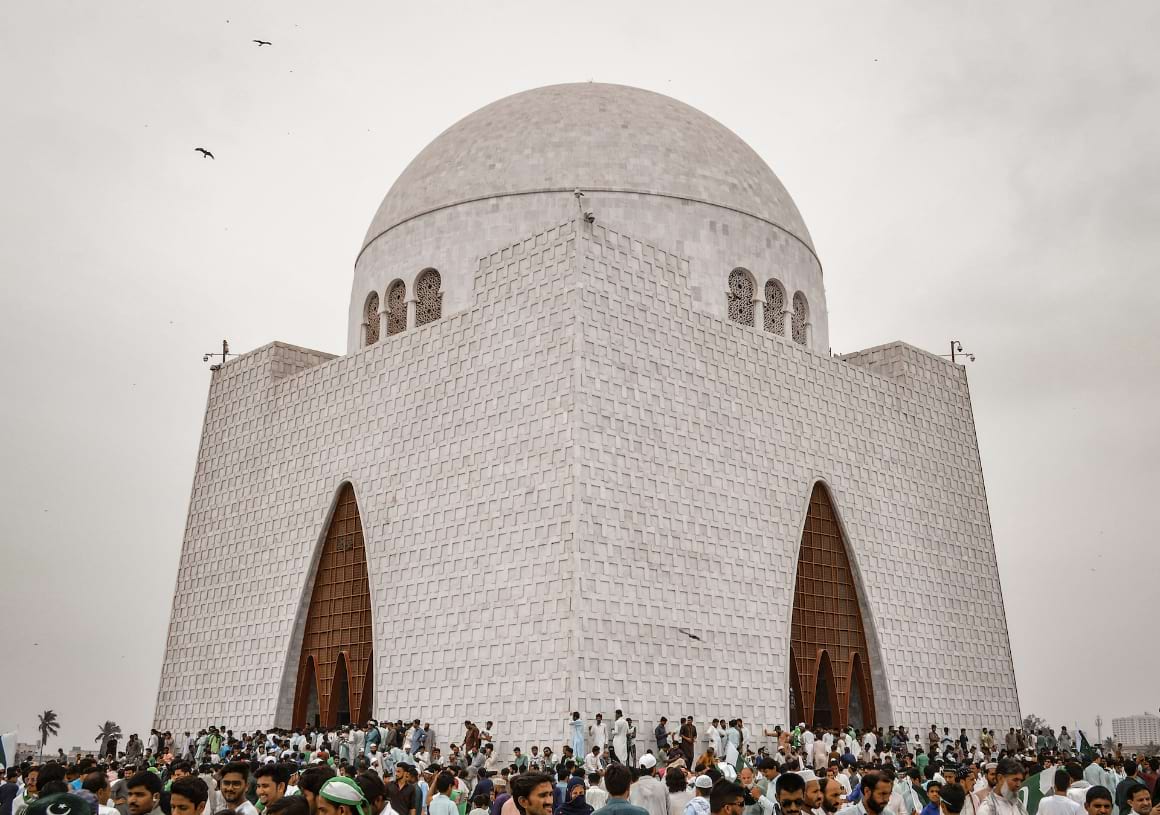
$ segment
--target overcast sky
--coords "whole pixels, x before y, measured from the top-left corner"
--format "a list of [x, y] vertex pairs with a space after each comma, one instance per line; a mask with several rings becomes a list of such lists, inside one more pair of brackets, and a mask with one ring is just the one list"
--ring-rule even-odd
[[54, 708], [64, 726], [53, 746], [91, 745], [101, 720], [146, 733], [152, 714], [209, 375], [201, 356], [226, 338], [241, 352], [276, 339], [342, 354], [353, 261], [372, 214], [395, 177], [425, 144], [454, 121], [496, 98], [546, 83], [593, 80], [634, 85], [670, 94], [714, 116], [747, 140], [778, 174], [800, 207], [824, 267], [835, 353], [900, 339], [940, 354], [954, 337], [978, 356], [969, 373], [1023, 712], [1094, 729], [1094, 720], [1160, 708], [1156, 639], [1157, 545], [1149, 514], [1158, 480], [1160, 393], [1160, 87], [1158, 3], [592, 2], [72, 2], [10, 0], [0, 5], [0, 276], [0, 337], [7, 365], [0, 395], [0, 542], [4, 575], [0, 728], [33, 740], [37, 711]]

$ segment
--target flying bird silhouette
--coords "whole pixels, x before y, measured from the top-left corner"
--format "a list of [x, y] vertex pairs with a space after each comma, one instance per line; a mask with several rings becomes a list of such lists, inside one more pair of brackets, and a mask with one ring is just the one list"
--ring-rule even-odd
[[267, 45], [272, 45], [271, 41], [265, 41], [256, 39], [251, 41], [255, 43], [260, 47]]
[[209, 151], [203, 148], [199, 147], [194, 149], [195, 151], [201, 153], [204, 158], [215, 159], [214, 155]]
[[701, 641], [700, 637], [682, 628], [677, 628], [678, 632], [682, 633], [694, 640]]

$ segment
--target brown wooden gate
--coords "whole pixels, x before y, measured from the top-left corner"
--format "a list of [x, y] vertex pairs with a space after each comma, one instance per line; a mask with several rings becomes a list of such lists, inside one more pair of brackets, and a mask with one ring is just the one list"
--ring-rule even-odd
[[849, 722], [851, 690], [856, 695], [855, 710], [863, 719], [863, 727], [875, 727], [874, 700], [865, 634], [858, 596], [845, 545], [828, 490], [820, 483], [815, 485], [810, 500], [799, 553], [791, 628], [791, 677], [796, 683], [792, 727], [804, 719], [809, 724], [824, 727], [845, 727]]
[[[349, 483], [341, 488], [336, 508], [326, 534], [313, 586], [303, 639], [293, 715], [294, 725], [317, 724], [329, 727], [348, 723], [353, 716], [364, 722], [370, 715], [371, 701], [372, 620], [366, 555], [362, 526], [354, 490]], [[316, 694], [317, 713], [312, 710], [311, 687]]]

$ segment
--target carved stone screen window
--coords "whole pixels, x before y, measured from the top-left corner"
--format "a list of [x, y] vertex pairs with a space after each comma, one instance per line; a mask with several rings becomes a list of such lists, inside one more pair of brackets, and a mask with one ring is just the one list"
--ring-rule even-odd
[[329, 727], [349, 723], [353, 717], [362, 722], [372, 714], [372, 624], [366, 554], [361, 521], [354, 491], [349, 483], [342, 488], [326, 534], [311, 592], [302, 644], [294, 709], [294, 727], [309, 724]]
[[808, 305], [805, 296], [800, 292], [796, 292], [793, 298], [793, 307], [791, 320], [792, 338], [794, 342], [803, 345], [807, 344], [807, 335]]
[[441, 306], [441, 276], [436, 270], [426, 270], [416, 281], [415, 286], [416, 308], [416, 325], [420, 326], [440, 319], [442, 313]]
[[828, 728], [844, 727], [857, 718], [866, 728], [875, 726], [874, 693], [870, 675], [867, 645], [858, 593], [839, 524], [828, 491], [818, 483], [811, 495], [800, 548], [791, 623], [791, 656], [792, 720]]
[[785, 290], [777, 280], [769, 280], [765, 286], [764, 330], [780, 336], [784, 336], [784, 315], [786, 300]]
[[730, 321], [753, 327], [755, 318], [754, 301], [754, 282], [748, 272], [743, 269], [734, 269], [729, 276], [728, 307], [728, 314]]
[[379, 304], [379, 297], [377, 292], [372, 292], [367, 299], [364, 312], [365, 316], [366, 330], [366, 345], [371, 345], [379, 341], [380, 327]]
[[387, 319], [386, 334], [393, 335], [405, 331], [407, 326], [407, 315], [406, 292], [405, 284], [401, 281], [395, 281], [389, 288], [387, 294]]

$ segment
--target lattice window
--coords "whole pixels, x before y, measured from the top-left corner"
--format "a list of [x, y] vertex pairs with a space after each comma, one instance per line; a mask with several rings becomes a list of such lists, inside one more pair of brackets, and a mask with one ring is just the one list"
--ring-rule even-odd
[[416, 325], [420, 326], [438, 320], [441, 316], [442, 293], [440, 289], [441, 285], [441, 278], [437, 270], [426, 270], [416, 281], [415, 286], [416, 308]]
[[732, 271], [729, 276], [728, 311], [730, 321], [753, 327], [755, 318], [754, 303], [754, 284], [753, 279], [747, 271], [739, 268]]
[[801, 720], [813, 724], [815, 718], [831, 717], [832, 726], [845, 726], [848, 720], [851, 692], [856, 694], [855, 710], [870, 727], [874, 722], [873, 690], [870, 676], [862, 667], [870, 664], [858, 595], [843, 538], [828, 492], [820, 484], [815, 486], [811, 496], [800, 548], [791, 625], [791, 656], [795, 662], [790, 684], [796, 679], [795, 700]]
[[407, 326], [406, 284], [397, 280], [389, 287], [387, 295], [387, 324], [386, 331], [387, 335], [394, 335], [405, 331]]
[[303, 638], [294, 710], [294, 726], [307, 723], [315, 707], [323, 727], [344, 724], [340, 719], [368, 710], [371, 706], [366, 679], [371, 670], [372, 646], [372, 624], [366, 554], [362, 526], [354, 491], [349, 483], [342, 488], [325, 538], [313, 585]]
[[804, 346], [807, 342], [808, 305], [804, 293], [796, 292], [793, 298], [793, 306], [791, 322], [792, 336], [793, 341]]
[[784, 315], [786, 300], [785, 290], [777, 280], [769, 280], [765, 285], [764, 330], [780, 336], [784, 336]]
[[366, 327], [366, 340], [365, 344], [369, 346], [375, 343], [379, 340], [380, 332], [379, 297], [377, 292], [372, 292], [367, 298], [364, 311]]

